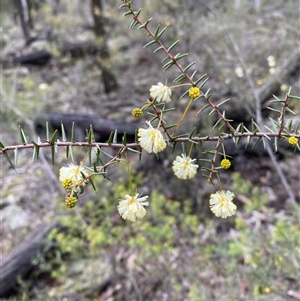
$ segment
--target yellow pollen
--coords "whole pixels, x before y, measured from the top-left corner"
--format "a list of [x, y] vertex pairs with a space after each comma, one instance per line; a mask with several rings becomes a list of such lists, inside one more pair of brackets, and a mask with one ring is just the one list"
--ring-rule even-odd
[[128, 202], [128, 206], [133, 204], [137, 201], [136, 200], [133, 196]]

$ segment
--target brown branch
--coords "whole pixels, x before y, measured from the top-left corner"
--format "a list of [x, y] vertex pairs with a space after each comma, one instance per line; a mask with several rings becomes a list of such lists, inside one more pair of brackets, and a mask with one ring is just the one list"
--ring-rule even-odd
[[[0, 155], [5, 153], [5, 152], [17, 149], [19, 150], [26, 149], [32, 149], [36, 147], [43, 148], [54, 146], [60, 147], [65, 146], [65, 147], [69, 146], [84, 147], [94, 147], [111, 148], [120, 149], [124, 147], [129, 148], [136, 148], [140, 147], [139, 143], [129, 143], [125, 145], [121, 143], [101, 143], [93, 142], [95, 143], [81, 142], [61, 142], [59, 141], [52, 144], [49, 142], [22, 144], [8, 146], [0, 148]], [[282, 134], [270, 132], [258, 132], [254, 133], [250, 132], [244, 133], [240, 132], [236, 132], [231, 134], [224, 134], [217, 136], [194, 137], [188, 138], [190, 137], [172, 138], [171, 137], [170, 142], [187, 142], [191, 141], [198, 142], [213, 141], [217, 141], [221, 138], [223, 140], [246, 137], [269, 138], [271, 137], [284, 138], [289, 136]], [[300, 139], [300, 133], [292, 136]]]

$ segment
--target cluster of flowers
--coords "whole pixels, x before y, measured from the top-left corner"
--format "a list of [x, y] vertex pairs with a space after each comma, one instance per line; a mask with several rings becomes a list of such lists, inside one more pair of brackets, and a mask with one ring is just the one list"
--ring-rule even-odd
[[[149, 153], [156, 153], [163, 151], [167, 145], [164, 139], [163, 135], [159, 129], [159, 126], [155, 129], [150, 122], [146, 122], [146, 128], [140, 128], [138, 131], [138, 140], [142, 148]], [[233, 192], [220, 190], [210, 196], [210, 208], [215, 215], [219, 217], [226, 218], [235, 214], [237, 207], [232, 201], [234, 197]], [[184, 180], [193, 178], [196, 175], [199, 165], [195, 163], [196, 159], [192, 159], [189, 155], [183, 153], [179, 156], [177, 156], [172, 165], [175, 176]], [[153, 85], [150, 89], [150, 97], [157, 102], [170, 102], [172, 93], [171, 88], [159, 82], [157, 85]], [[193, 99], [197, 99], [201, 94], [199, 87], [192, 87], [189, 91], [189, 96]], [[221, 162], [221, 167], [225, 169], [229, 168], [231, 164], [229, 160], [225, 158]], [[133, 116], [135, 116], [134, 111], [133, 112]], [[140, 201], [136, 199], [138, 203]], [[122, 215], [125, 219], [124, 215]]]
[[[74, 207], [77, 203], [77, 194], [79, 189], [87, 182], [86, 178], [89, 174], [88, 169], [82, 165], [76, 166], [71, 164], [67, 167], [60, 168], [60, 181], [63, 187], [67, 190], [68, 194], [65, 200], [66, 206], [70, 208]], [[138, 141], [140, 145], [146, 152], [156, 154], [164, 150], [168, 146], [160, 129], [160, 121], [157, 127], [153, 127], [152, 123], [147, 121], [145, 127], [138, 129]], [[139, 219], [143, 218], [146, 214], [145, 206], [149, 206], [148, 196], [141, 196], [137, 193], [134, 195], [125, 195], [120, 201], [118, 207], [118, 212], [123, 218], [134, 222]], [[235, 196], [230, 190], [225, 191], [221, 189], [210, 196], [209, 202], [211, 211], [218, 217], [225, 218], [232, 216], [236, 213], [237, 207], [232, 201]], [[182, 180], [191, 179], [196, 175], [199, 165], [195, 163], [197, 159], [193, 159], [188, 155], [184, 153], [177, 156], [173, 162], [172, 166], [175, 176]], [[157, 85], [153, 85], [150, 89], [150, 96], [152, 101], [161, 102], [170, 102], [172, 93], [171, 88], [159, 82]], [[190, 100], [195, 100], [201, 96], [201, 90], [197, 87], [190, 87], [189, 92]], [[135, 118], [139, 118], [143, 115], [142, 108], [136, 108], [131, 112]], [[231, 164], [230, 160], [224, 158], [221, 162], [221, 168], [226, 169], [230, 168]], [[294, 146], [298, 143], [298, 138], [291, 136], [287, 141]]]
[[77, 204], [78, 198], [78, 194], [81, 188], [81, 187], [85, 186], [87, 182], [86, 178], [89, 174], [87, 168], [82, 165], [83, 164], [79, 165], [70, 164], [66, 167], [61, 167], [59, 174], [59, 180], [61, 183], [63, 187], [67, 191], [67, 195], [65, 199], [65, 203], [68, 208], [72, 208], [76, 206]]

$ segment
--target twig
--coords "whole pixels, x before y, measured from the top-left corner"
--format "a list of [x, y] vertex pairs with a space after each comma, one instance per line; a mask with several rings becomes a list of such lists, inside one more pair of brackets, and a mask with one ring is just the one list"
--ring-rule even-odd
[[[242, 66], [245, 71], [246, 77], [247, 79], [255, 99], [256, 109], [256, 122], [260, 128], [264, 127], [261, 111], [261, 102], [259, 90], [257, 89], [253, 80], [249, 72], [241, 51], [237, 42], [234, 36], [231, 32], [227, 32], [229, 38], [233, 46], [239, 60]], [[290, 202], [300, 215], [300, 214], [294, 193], [293, 193], [291, 188], [274, 154], [270, 144], [267, 140], [265, 144], [266, 145], [266, 149], [271, 160], [274, 165], [283, 185], [289, 197]], [[282, 133], [280, 130], [278, 134]]]

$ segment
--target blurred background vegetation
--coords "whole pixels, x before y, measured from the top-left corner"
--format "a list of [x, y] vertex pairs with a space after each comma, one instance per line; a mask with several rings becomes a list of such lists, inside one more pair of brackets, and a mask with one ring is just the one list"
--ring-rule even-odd
[[[15, 173], [1, 156], [1, 205], [2, 227], [1, 238], [3, 259], [11, 255], [29, 234], [55, 220], [55, 225], [46, 235], [43, 245], [31, 260], [32, 267], [25, 277], [18, 277], [12, 289], [3, 296], [4, 300], [179, 300], [209, 300], [300, 300], [299, 269], [299, 212], [291, 203], [270, 159], [262, 152], [245, 152], [242, 148], [236, 153], [232, 170], [220, 173], [223, 185], [235, 193], [238, 211], [236, 216], [226, 220], [217, 219], [210, 213], [208, 203], [209, 195], [219, 188], [207, 184], [201, 174], [188, 183], [173, 178], [171, 166], [174, 155], [162, 155], [159, 160], [144, 153], [141, 163], [133, 155], [134, 182], [140, 191], [150, 196], [150, 205], [145, 218], [133, 224], [123, 221], [117, 213], [118, 199], [129, 192], [125, 166], [120, 165], [108, 172], [112, 182], [97, 178], [97, 193], [88, 188], [73, 211], [64, 207], [64, 194], [57, 179], [59, 168], [67, 162], [64, 149], [58, 150], [55, 167], [51, 166], [50, 151], [44, 150], [38, 162], [33, 162], [30, 150], [20, 152]], [[172, 69], [163, 73], [161, 67], [162, 54], [153, 54], [153, 49], [142, 47], [148, 40], [142, 31], [128, 29], [131, 19], [122, 17], [121, 1], [73, 1], [59, 0], [27, 1], [27, 12], [22, 1], [1, 0], [1, 141], [6, 145], [20, 143], [18, 125], [22, 126], [29, 140], [37, 140], [34, 121], [50, 112], [88, 115], [132, 123], [131, 110], [144, 104], [148, 96], [150, 86], [160, 81], [171, 83], [176, 72]], [[266, 124], [271, 113], [266, 109], [274, 94], [282, 99], [291, 85], [293, 95], [300, 95], [299, 68], [299, 2], [294, 0], [283, 1], [171, 0], [150, 1], [134, 0], [134, 8], [144, 7], [141, 16], [144, 20], [153, 16], [153, 30], [158, 23], [169, 27], [162, 39], [168, 45], [180, 38], [178, 51], [190, 53], [182, 64], [186, 65], [196, 59], [199, 74], [207, 73], [210, 78], [206, 88], [212, 89], [212, 100], [216, 103], [230, 97], [231, 101], [225, 116], [230, 116], [237, 122], [249, 122], [255, 109], [253, 88], [249, 84], [241, 60], [245, 63], [259, 93]], [[284, 171], [299, 204], [299, 154], [287, 149], [278, 162]], [[194, 118], [202, 104], [195, 102], [185, 127], [189, 129], [196, 125], [199, 133], [207, 135], [213, 120], [204, 114]], [[175, 100], [182, 90], [172, 97], [177, 113], [166, 117], [172, 122], [186, 105], [187, 99]], [[290, 105], [297, 115], [286, 117], [300, 119], [300, 101], [292, 100]], [[85, 150], [77, 149], [73, 153], [77, 164], [82, 158]]]

